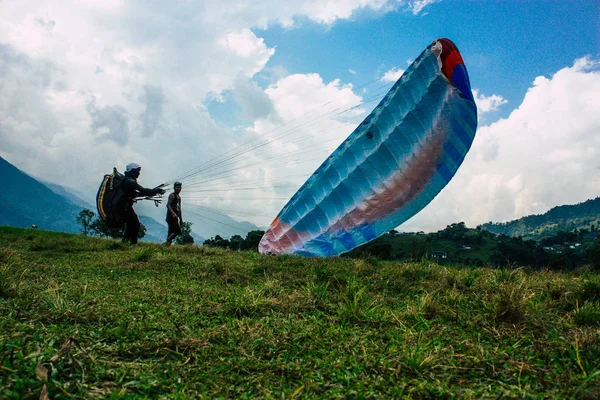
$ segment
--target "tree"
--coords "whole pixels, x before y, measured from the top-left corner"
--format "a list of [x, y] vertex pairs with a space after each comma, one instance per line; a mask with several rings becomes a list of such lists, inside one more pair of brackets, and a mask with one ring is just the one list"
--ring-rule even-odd
[[406, 245], [406, 249], [405, 250], [407, 255], [410, 259], [417, 260], [421, 259], [427, 255], [428, 249], [431, 245], [426, 243], [426, 241], [417, 238], [413, 238], [415, 239], [409, 241]]
[[239, 235], [233, 235], [230, 239], [230, 248], [233, 250], [241, 250], [244, 243], [244, 238], [243, 238]]
[[367, 246], [363, 251], [361, 255], [364, 256], [371, 256], [381, 260], [392, 260], [392, 248], [391, 244], [380, 241], [376, 241], [371, 245]]
[[213, 238], [205, 240], [204, 245], [212, 247], [229, 248], [230, 244], [229, 240], [223, 238], [219, 235], [217, 235]]
[[192, 231], [192, 227], [193, 223], [191, 222], [183, 222], [181, 227], [182, 233], [176, 237], [175, 242], [177, 244], [183, 245], [188, 244], [192, 244], [194, 243], [194, 239], [192, 235], [191, 236]]
[[264, 235], [265, 231], [259, 230], [254, 230], [247, 233], [243, 246], [244, 251], [245, 250], [252, 250], [256, 251], [258, 250], [258, 246], [263, 235]]
[[594, 246], [590, 249], [588, 253], [589, 259], [593, 268], [600, 271], [600, 239], [596, 239]]
[[76, 219], [78, 223], [82, 226], [81, 233], [86, 236], [90, 234], [92, 230], [93, 220], [95, 216], [94, 212], [86, 208], [82, 209]]
[[123, 227], [117, 228], [109, 228], [101, 219], [97, 218], [92, 222], [92, 228], [93, 235], [103, 237], [120, 238], [123, 234]]

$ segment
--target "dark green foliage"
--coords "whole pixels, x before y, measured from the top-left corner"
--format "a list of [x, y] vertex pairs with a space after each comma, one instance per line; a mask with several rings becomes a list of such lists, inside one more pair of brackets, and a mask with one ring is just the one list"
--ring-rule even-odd
[[95, 215], [95, 213], [88, 209], [82, 209], [76, 219], [81, 226], [81, 233], [86, 236], [90, 234], [92, 230], [92, 226]]
[[229, 240], [229, 248], [233, 250], [241, 250], [244, 245], [245, 240], [239, 235], [233, 235]]
[[593, 301], [600, 302], [600, 277], [594, 274], [589, 277], [582, 282], [581, 288], [578, 292], [578, 298], [580, 302]]
[[254, 230], [247, 233], [245, 240], [242, 246], [243, 251], [244, 250], [252, 250], [257, 251], [260, 241], [265, 232], [260, 230]]
[[248, 250], [257, 251], [259, 243], [265, 231], [256, 230], [248, 232], [245, 239], [238, 235], [232, 236], [229, 240], [223, 238], [219, 235], [217, 235], [213, 238], [208, 239], [204, 241], [203, 245], [211, 247], [236, 250]]
[[597, 302], [587, 302], [577, 309], [574, 315], [574, 321], [577, 325], [582, 326], [589, 326], [591, 327], [596, 326], [600, 328], [600, 304]]
[[512, 237], [504, 234], [496, 235], [478, 227], [471, 230], [462, 222], [449, 225], [443, 230], [432, 233], [388, 233], [373, 241], [344, 254], [343, 257], [368, 259], [417, 261], [427, 258], [434, 260], [440, 264], [457, 264], [481, 267], [485, 266], [512, 267], [527, 266], [541, 268], [562, 269], [567, 270], [590, 264], [597, 269], [600, 262], [600, 247], [587, 229], [581, 229], [571, 232], [560, 232], [555, 236], [543, 239], [544, 246], [532, 240], [527, 240], [520, 237]]
[[194, 239], [192, 235], [192, 227], [193, 223], [191, 222], [183, 222], [181, 227], [182, 231], [180, 235], [175, 238], [175, 243], [181, 245], [192, 244], [194, 243]]
[[595, 242], [592, 248], [591, 247], [588, 253], [589, 260], [591, 264], [595, 270], [600, 271], [600, 238], [595, 241]]
[[229, 248], [230, 244], [229, 240], [225, 239], [224, 239], [219, 235], [217, 235], [213, 238], [208, 239], [202, 244], [210, 247]]
[[514, 265], [541, 266], [546, 265], [547, 257], [543, 249], [540, 248], [534, 241], [528, 240], [524, 240], [520, 237], [516, 237], [512, 238], [505, 235], [500, 235], [498, 239], [497, 250], [495, 256], [490, 260], [497, 265]]

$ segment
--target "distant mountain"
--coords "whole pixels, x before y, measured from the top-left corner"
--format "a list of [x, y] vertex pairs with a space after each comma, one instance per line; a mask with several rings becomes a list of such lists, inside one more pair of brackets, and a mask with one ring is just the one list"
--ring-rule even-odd
[[224, 238], [229, 238], [234, 235], [239, 235], [245, 238], [248, 232], [261, 229], [251, 222], [245, 221], [238, 221], [221, 212], [207, 208], [190, 205], [186, 204], [185, 199], [182, 202], [182, 208], [184, 221], [194, 222], [192, 228], [194, 232], [206, 238], [214, 237], [218, 235]]
[[8, 225], [18, 227], [29, 227], [36, 224], [40, 229], [77, 233], [80, 229], [75, 219], [80, 212], [81, 207], [59, 195], [44, 185], [12, 165], [0, 157], [0, 176], [2, 176], [3, 190], [0, 191], [0, 225]]
[[555, 207], [543, 214], [539, 215], [532, 215], [508, 222], [500, 223], [489, 222], [481, 225], [483, 229], [496, 234], [503, 234], [514, 237], [521, 236], [525, 239], [531, 239], [538, 240], [545, 237], [554, 236], [559, 231], [570, 231], [583, 228], [589, 229], [591, 225], [600, 226], [600, 197], [573, 205], [564, 205]]
[[139, 215], [140, 222], [146, 227], [146, 232], [145, 236], [141, 239], [142, 241], [157, 242], [165, 242], [166, 238], [167, 227], [159, 223], [155, 219], [145, 216]]
[[77, 192], [74, 189], [65, 187], [58, 184], [46, 181], [40, 179], [36, 179], [42, 183], [54, 192], [59, 195], [63, 197], [72, 203], [82, 208], [87, 208], [91, 210], [95, 210], [95, 205], [83, 199], [84, 195]]

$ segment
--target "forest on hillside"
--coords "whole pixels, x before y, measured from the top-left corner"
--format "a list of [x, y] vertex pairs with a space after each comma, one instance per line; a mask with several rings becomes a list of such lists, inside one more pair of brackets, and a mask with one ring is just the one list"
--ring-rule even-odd
[[496, 234], [502, 234], [515, 237], [520, 236], [526, 239], [538, 240], [556, 235], [560, 231], [569, 232], [578, 229], [588, 229], [597, 228], [600, 224], [600, 196], [575, 205], [564, 205], [555, 207], [543, 214], [527, 216], [513, 221], [497, 223], [489, 222], [481, 225], [481, 228]]
[[515, 267], [524, 266], [557, 269], [573, 269], [586, 264], [600, 270], [600, 243], [597, 230], [578, 229], [570, 232], [560, 231], [555, 235], [538, 241], [501, 234], [497, 235], [478, 227], [474, 229], [466, 227], [462, 222], [449, 225], [444, 229], [434, 233], [400, 233], [392, 231], [372, 242], [358, 248], [346, 255], [352, 257], [361, 257], [370, 256], [388, 260], [417, 260], [425, 258], [434, 259], [441, 263], [459, 264], [473, 266]]

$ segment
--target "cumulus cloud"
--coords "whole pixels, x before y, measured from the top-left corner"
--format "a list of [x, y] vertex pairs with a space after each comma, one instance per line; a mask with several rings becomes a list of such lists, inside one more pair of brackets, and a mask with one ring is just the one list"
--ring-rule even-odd
[[387, 82], [396, 82], [402, 75], [405, 71], [404, 69], [396, 68], [392, 68], [385, 73], [382, 78], [382, 81]]
[[242, 116], [252, 121], [256, 119], [267, 117], [273, 110], [272, 102], [262, 88], [260, 88], [256, 82], [246, 79], [242, 76], [238, 76], [235, 82], [235, 86], [232, 91], [236, 103], [242, 108]]
[[528, 91], [521, 105], [506, 118], [479, 129], [471, 150], [457, 174], [444, 191], [422, 212], [407, 223], [402, 229], [432, 230], [453, 222], [464, 221], [470, 226], [490, 221], [507, 221], [526, 215], [543, 213], [557, 205], [578, 203], [598, 196], [600, 192], [600, 111], [600, 80], [599, 61], [586, 57], [575, 61], [574, 65], [560, 70], [550, 77], [538, 76]]
[[95, 97], [88, 103], [87, 110], [92, 119], [91, 127], [93, 134], [97, 135], [99, 141], [110, 140], [121, 146], [126, 145], [129, 137], [129, 130], [127, 110], [122, 106], [118, 105], [106, 106], [99, 109], [96, 105]]
[[323, 107], [325, 104], [334, 103], [337, 108], [344, 109], [351, 107], [360, 103], [360, 97], [354, 94], [352, 90], [352, 85], [343, 85], [338, 78], [326, 84], [325, 84], [320, 76], [315, 73], [307, 74], [294, 74], [281, 79], [275, 84], [264, 90], [275, 103], [275, 107], [278, 113], [284, 120], [288, 120], [302, 116], [310, 111]]
[[254, 33], [248, 29], [244, 29], [239, 32], [231, 32], [225, 35], [218, 43], [227, 48], [243, 59], [251, 61], [249, 68], [245, 63], [240, 64], [246, 68], [240, 67], [240, 71], [251, 77], [259, 71], [263, 69], [266, 63], [275, 52], [275, 48], [268, 48], [265, 43], [264, 39], [256, 37]]
[[46, 146], [50, 146], [53, 134], [61, 129], [53, 110], [51, 103], [54, 86], [61, 87], [53, 83], [59, 82], [62, 76], [61, 72], [50, 63], [33, 59], [26, 55], [16, 51], [10, 46], [0, 44], [0, 87], [2, 91], [0, 98], [0, 140], [2, 144], [0, 151], [11, 152], [36, 158], [36, 152], [43, 151]]
[[483, 114], [489, 112], [498, 110], [500, 106], [501, 106], [507, 103], [507, 100], [502, 97], [502, 96], [494, 94], [490, 96], [486, 96], [480, 93], [478, 89], [473, 89], [473, 94], [475, 101], [477, 105], [478, 113]]

